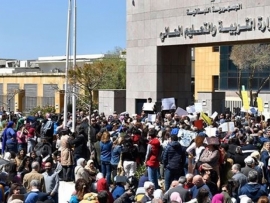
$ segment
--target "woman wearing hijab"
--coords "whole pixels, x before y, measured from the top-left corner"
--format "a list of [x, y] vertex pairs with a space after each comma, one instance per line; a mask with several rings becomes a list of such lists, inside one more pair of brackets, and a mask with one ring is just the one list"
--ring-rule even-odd
[[75, 177], [75, 181], [76, 181], [81, 178], [87, 181], [88, 184], [90, 182], [90, 178], [88, 174], [88, 173], [84, 167], [85, 167], [86, 163], [85, 159], [83, 158], [79, 158], [77, 161], [77, 166], [75, 168], [74, 173]]
[[13, 152], [17, 153], [17, 144], [16, 133], [13, 128], [15, 126], [13, 121], [9, 121], [6, 128], [3, 133], [2, 138], [2, 153], [6, 152], [5, 151], [9, 152]]
[[94, 161], [92, 160], [88, 160], [88, 161], [85, 167], [84, 167], [86, 171], [87, 171], [91, 181], [94, 182], [96, 181], [96, 176], [98, 173], [98, 171], [94, 165]]
[[107, 192], [109, 196], [109, 200], [108, 203], [112, 203], [114, 202], [112, 194], [109, 192], [109, 188], [107, 182], [105, 178], [100, 178], [97, 182], [97, 191], [98, 193], [102, 191], [106, 191]]
[[211, 203], [223, 203], [224, 199], [224, 195], [222, 194], [218, 194], [214, 195], [214, 196]]
[[170, 202], [173, 203], [182, 203], [182, 200], [179, 193], [177, 192], [173, 192], [170, 197]]

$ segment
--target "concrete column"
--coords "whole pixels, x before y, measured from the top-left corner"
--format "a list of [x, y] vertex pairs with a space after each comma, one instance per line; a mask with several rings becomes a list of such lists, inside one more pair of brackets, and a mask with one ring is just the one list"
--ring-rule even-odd
[[191, 104], [191, 47], [187, 46], [164, 46], [162, 47], [158, 47], [157, 56], [157, 100], [159, 101], [163, 98], [175, 97], [176, 101], [176, 106], [184, 108]]

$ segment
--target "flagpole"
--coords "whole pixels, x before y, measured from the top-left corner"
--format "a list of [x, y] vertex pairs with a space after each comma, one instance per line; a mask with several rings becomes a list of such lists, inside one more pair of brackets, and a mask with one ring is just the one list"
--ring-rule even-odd
[[[74, 0], [73, 15], [74, 15], [73, 22], [73, 69], [77, 68], [76, 67], [76, 33], [77, 25], [76, 27], [77, 17], [77, 11], [76, 0]], [[72, 102], [72, 132], [75, 132], [76, 118], [76, 94], [75, 96], [76, 89], [77, 88], [73, 87]]]
[[67, 30], [66, 47], [66, 59], [65, 76], [65, 88], [64, 105], [64, 114], [63, 127], [65, 127], [67, 123], [67, 104], [68, 82], [68, 78], [69, 60], [69, 54], [70, 34], [70, 29], [71, 19], [70, 21], [71, 15], [71, 0], [68, 0], [69, 4], [68, 5], [68, 11], [67, 26]]

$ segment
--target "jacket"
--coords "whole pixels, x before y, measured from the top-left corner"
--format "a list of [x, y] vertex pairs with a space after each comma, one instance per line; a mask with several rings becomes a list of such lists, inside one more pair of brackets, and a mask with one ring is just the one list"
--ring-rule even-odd
[[89, 157], [86, 157], [87, 153], [87, 140], [86, 142], [85, 138], [83, 134], [79, 134], [81, 135], [76, 136], [74, 140], [70, 141], [70, 144], [73, 145], [74, 145], [74, 150], [73, 154], [77, 154], [81, 156], [79, 157], [85, 158], [85, 159]]
[[101, 161], [103, 161], [110, 162], [111, 160], [111, 152], [113, 143], [110, 141], [104, 143], [102, 142], [100, 142], [101, 159]]
[[30, 182], [35, 179], [36, 180], [40, 181], [40, 186], [39, 190], [45, 192], [45, 186], [44, 179], [43, 175], [35, 171], [31, 171], [30, 173], [25, 174], [24, 178], [23, 179], [23, 183], [24, 189], [25, 187], [27, 191], [30, 192], [31, 190]]
[[90, 182], [90, 178], [88, 173], [86, 169], [79, 165], [75, 167], [74, 172], [75, 178], [75, 182], [79, 179], [81, 178], [85, 180], [89, 183]]
[[246, 184], [240, 189], [239, 196], [242, 195], [246, 195], [250, 198], [251, 198], [253, 202], [257, 202], [260, 197], [263, 196], [268, 196], [267, 190], [266, 187], [268, 186], [264, 185], [261, 185], [257, 183], [248, 183]]
[[175, 141], [173, 141], [169, 143], [165, 149], [164, 153], [163, 154], [162, 160], [165, 168], [169, 169], [176, 170], [184, 168], [185, 162], [185, 155], [179, 142]]
[[69, 136], [67, 135], [63, 135], [61, 138], [61, 165], [64, 166], [69, 166], [73, 165], [73, 161], [72, 150], [71, 150], [68, 142], [69, 142], [68, 140]]
[[147, 148], [146, 161], [146, 165], [150, 167], [157, 168], [159, 167], [159, 161], [158, 159], [160, 147], [160, 142], [158, 138], [154, 138], [150, 140]]
[[112, 150], [111, 155], [111, 159], [110, 163], [113, 165], [118, 165], [119, 161], [120, 161], [120, 157], [122, 149], [122, 146], [119, 145], [115, 146]]

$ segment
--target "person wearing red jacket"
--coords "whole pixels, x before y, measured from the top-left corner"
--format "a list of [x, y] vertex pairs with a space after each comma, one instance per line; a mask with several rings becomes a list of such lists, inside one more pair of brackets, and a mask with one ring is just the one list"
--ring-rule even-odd
[[151, 129], [148, 134], [148, 135], [150, 138], [147, 148], [146, 159], [145, 163], [147, 167], [149, 180], [150, 181], [155, 184], [155, 189], [159, 189], [158, 180], [159, 160], [159, 156], [161, 148], [160, 147], [160, 142], [158, 138], [156, 137], [156, 133], [155, 129]]

